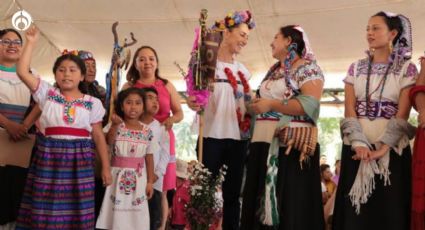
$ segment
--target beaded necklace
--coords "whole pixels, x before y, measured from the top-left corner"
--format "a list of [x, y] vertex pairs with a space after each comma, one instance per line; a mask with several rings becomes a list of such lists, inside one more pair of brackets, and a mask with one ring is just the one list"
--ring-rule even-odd
[[371, 96], [381, 87], [378, 103], [379, 108], [377, 109], [379, 110], [381, 106], [381, 102], [385, 84], [389, 71], [392, 65], [392, 62], [390, 61], [387, 67], [384, 75], [377, 87], [377, 88], [370, 93], [369, 92], [370, 78], [372, 66], [373, 56], [370, 56], [368, 63], [367, 77], [366, 82], [366, 115], [368, 119], [372, 121], [376, 119], [377, 114], [373, 114], [373, 116], [370, 116], [369, 112], [371, 100]]
[[[243, 96], [243, 100], [246, 102], [251, 100], [251, 97], [249, 93], [250, 92], [250, 88], [248, 83], [243, 73], [240, 71], [237, 72], [243, 87], [243, 93], [239, 92], [237, 89], [237, 81], [231, 69], [225, 66], [224, 71], [230, 84], [233, 89], [233, 92], [236, 100]], [[236, 110], [236, 114], [241, 135], [241, 138], [246, 139], [244, 138], [249, 138], [250, 124], [251, 117], [249, 113], [242, 114], [240, 107], [239, 106]], [[243, 119], [242, 121], [242, 117], [243, 115]]]

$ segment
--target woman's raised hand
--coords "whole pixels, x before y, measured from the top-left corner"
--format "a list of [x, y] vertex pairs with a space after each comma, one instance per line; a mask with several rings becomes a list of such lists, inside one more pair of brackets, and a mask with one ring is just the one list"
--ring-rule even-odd
[[27, 42], [36, 42], [38, 40], [39, 36], [39, 31], [37, 27], [33, 25], [34, 26], [32, 26], [27, 30], [26, 34], [26, 38]]

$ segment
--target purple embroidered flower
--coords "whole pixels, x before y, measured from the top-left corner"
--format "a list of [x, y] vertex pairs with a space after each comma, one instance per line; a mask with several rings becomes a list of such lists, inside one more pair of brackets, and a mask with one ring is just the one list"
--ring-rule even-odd
[[355, 64], [353, 63], [352, 63], [349, 68], [348, 73], [349, 76], [354, 76], [354, 68]]
[[416, 77], [418, 75], [418, 71], [416, 67], [413, 63], [410, 63], [408, 67], [407, 66], [406, 77]]

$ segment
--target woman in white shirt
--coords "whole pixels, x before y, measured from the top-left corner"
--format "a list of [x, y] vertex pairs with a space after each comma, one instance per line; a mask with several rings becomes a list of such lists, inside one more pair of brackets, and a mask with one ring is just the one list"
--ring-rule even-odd
[[[235, 56], [240, 53], [247, 43], [250, 31], [255, 26], [250, 11], [237, 11], [227, 17], [223, 20], [216, 23], [215, 27], [219, 29], [225, 29], [222, 33], [223, 38], [218, 51], [217, 64], [215, 74], [215, 81], [213, 85], [214, 90], [210, 94], [208, 103], [205, 109], [203, 147], [203, 164], [216, 176], [219, 169], [224, 165], [228, 166], [226, 176], [223, 186], [223, 197], [224, 201], [223, 216], [223, 229], [239, 229], [239, 224], [240, 206], [239, 197], [242, 181], [244, 163], [246, 158], [250, 126], [250, 117], [246, 110], [245, 104], [251, 100], [251, 91], [247, 81], [251, 78], [251, 74], [243, 64], [235, 60]], [[199, 104], [195, 103], [195, 98], [189, 96], [188, 101], [189, 107], [198, 112], [201, 109]]]

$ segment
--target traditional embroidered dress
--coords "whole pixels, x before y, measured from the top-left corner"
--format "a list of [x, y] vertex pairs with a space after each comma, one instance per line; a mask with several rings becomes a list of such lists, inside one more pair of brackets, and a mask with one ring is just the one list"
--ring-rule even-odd
[[[368, 162], [351, 159], [354, 154], [353, 146], [367, 146], [359, 139], [350, 141], [350, 136], [346, 131], [344, 122], [341, 128], [345, 134], [343, 139], [344, 143], [341, 156], [341, 170], [335, 202], [333, 221], [333, 229], [341, 229], [348, 230], [353, 229], [373, 230], [377, 229], [396, 230], [405, 230], [410, 228], [411, 172], [411, 153], [407, 132], [403, 132], [396, 144], [389, 152], [379, 159]], [[400, 37], [406, 41], [407, 45], [402, 47], [395, 45], [393, 54], [402, 54], [396, 56], [388, 63], [370, 63], [369, 58], [359, 60], [351, 65], [344, 82], [353, 86], [355, 92], [356, 102], [355, 109], [357, 116], [356, 120], [360, 126], [358, 133], [364, 136], [368, 144], [373, 148], [379, 148], [382, 139], [387, 133], [391, 121], [398, 111], [400, 91], [415, 84], [417, 73], [416, 67], [410, 60], [411, 44], [410, 23], [406, 24], [406, 18], [399, 16], [403, 20], [404, 33]], [[370, 94], [370, 100], [365, 96]]]
[[[8, 68], [0, 65], [0, 113], [7, 118], [15, 122], [20, 123], [24, 120], [25, 114], [29, 107], [31, 94], [29, 90], [16, 74], [16, 68], [12, 67]], [[16, 166], [8, 165], [0, 165], [0, 184], [2, 185], [2, 189], [0, 189], [0, 225], [3, 225], [9, 222], [15, 221], [19, 207], [25, 183], [27, 171], [29, 169]], [[8, 146], [2, 146], [2, 148], [8, 148]]]
[[[319, 165], [320, 149], [318, 145], [314, 154], [308, 163], [301, 170], [299, 159], [301, 153], [293, 148], [288, 155], [284, 154], [286, 148], [282, 146], [279, 150], [278, 164], [279, 164], [276, 189], [277, 191], [279, 216], [280, 222], [278, 229], [295, 229], [304, 230], [323, 229], [324, 227]], [[243, 201], [241, 229], [266, 229], [260, 222], [259, 212], [263, 196], [265, 190], [267, 166], [270, 144], [271, 143], [280, 118], [283, 114], [273, 111], [257, 115], [253, 135], [250, 146], [250, 153], [248, 157], [247, 173]], [[286, 81], [283, 71], [280, 67], [280, 63], [276, 63], [269, 71], [259, 88], [260, 98], [276, 99], [280, 101], [293, 98], [299, 94], [299, 89], [306, 83], [313, 80], [325, 80], [320, 67], [313, 61], [308, 61], [290, 74], [290, 84]], [[289, 123], [289, 127], [311, 127], [315, 124], [308, 115], [303, 116], [293, 116]]]
[[59, 89], [54, 88], [40, 79], [39, 85], [33, 94], [34, 99], [39, 105], [42, 111], [40, 119], [40, 128], [44, 136], [40, 135], [37, 139], [37, 150], [32, 160], [28, 175], [17, 223], [17, 229], [94, 229], [94, 144], [91, 138], [92, 124], [101, 122], [105, 112], [99, 100], [86, 94], [81, 98], [71, 101], [66, 101], [64, 96], [60, 93]]
[[132, 229], [139, 230], [148, 230], [150, 226], [148, 204], [146, 194], [147, 176], [145, 164], [145, 156], [154, 152], [151, 148], [151, 141], [153, 137], [152, 132], [147, 126], [143, 124], [143, 130], [133, 130], [127, 129], [124, 123], [119, 126], [117, 133], [116, 141], [113, 146], [113, 154], [111, 163], [112, 177], [113, 182], [106, 190], [99, 217], [97, 221], [96, 227], [101, 229], [128, 230]]
[[[153, 87], [157, 90], [158, 94], [159, 106], [159, 112], [155, 115], [155, 119], [161, 123], [165, 121], [166, 119], [170, 117], [171, 107], [171, 99], [170, 94], [167, 89], [163, 81], [158, 78], [153, 85], [148, 85], [137, 82], [133, 87], [140, 88]], [[170, 159], [169, 163], [167, 167], [166, 172], [163, 178], [163, 191], [167, 191], [176, 188], [176, 165], [175, 138], [174, 133], [172, 129], [168, 130], [169, 136], [169, 142], [170, 150], [169, 148]]]
[[[388, 167], [390, 184], [385, 186], [386, 183], [381, 175], [376, 175], [374, 181], [374, 190], [370, 195], [366, 204], [362, 204], [360, 208], [360, 214], [356, 214], [356, 209], [351, 202], [349, 194], [358, 173], [360, 161], [351, 159], [355, 153], [352, 149], [352, 144], [345, 139], [341, 157], [341, 172], [339, 180], [334, 212], [334, 229], [408, 229], [410, 219], [409, 216], [411, 180], [411, 152], [408, 142], [404, 144], [399, 152], [391, 150], [389, 154], [389, 163]], [[414, 85], [417, 74], [417, 70], [415, 65], [409, 61], [399, 68], [390, 70], [383, 90], [382, 101], [378, 102], [378, 94], [372, 95], [373, 109], [366, 115], [365, 88], [367, 73], [368, 63], [367, 59], [363, 59], [353, 64], [349, 68], [348, 74], [344, 81], [348, 84], [352, 84], [355, 90], [356, 102], [356, 110], [357, 116], [364, 134], [370, 143], [377, 143], [385, 131], [390, 118], [394, 117], [398, 110], [398, 102], [401, 89]], [[370, 89], [377, 88], [384, 75], [388, 65], [386, 64], [378, 63], [372, 65]], [[369, 120], [368, 115], [377, 118], [374, 120]]]

